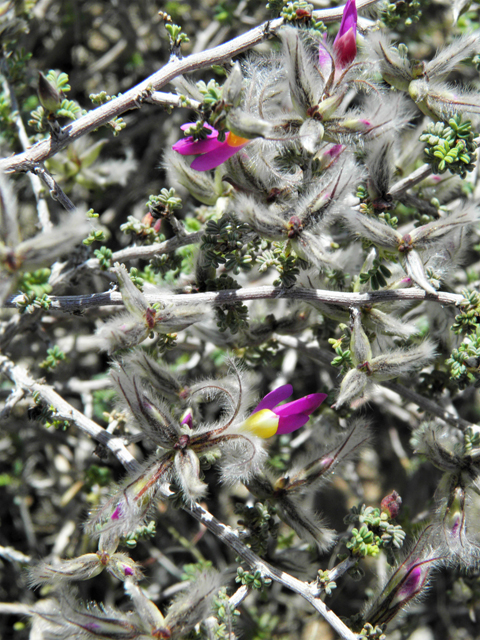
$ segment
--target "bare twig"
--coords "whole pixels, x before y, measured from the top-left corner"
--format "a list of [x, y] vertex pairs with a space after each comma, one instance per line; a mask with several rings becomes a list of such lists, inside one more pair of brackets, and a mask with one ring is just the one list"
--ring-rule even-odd
[[1, 557], [12, 562], [16, 562], [24, 564], [31, 564], [32, 560], [31, 556], [28, 556], [17, 550], [12, 547], [6, 547], [0, 546], [0, 557]]
[[32, 313], [16, 314], [7, 322], [3, 323], [0, 327], [0, 352], [4, 351], [17, 334], [35, 325], [35, 323], [39, 321], [44, 310], [40, 308], [36, 308]]
[[[464, 297], [460, 294], [456, 294], [441, 292], [431, 294], [417, 288], [379, 291], [364, 293], [357, 293], [310, 289], [295, 287], [284, 289], [271, 286], [263, 286], [232, 290], [225, 290], [214, 292], [187, 294], [159, 294], [144, 293], [150, 304], [157, 302], [180, 304], [211, 304], [215, 305], [232, 304], [241, 301], [264, 299], [292, 299], [314, 304], [315, 302], [336, 305], [343, 307], [358, 307], [386, 302], [405, 301], [417, 302], [422, 301], [429, 301], [444, 305], [458, 305]], [[108, 291], [102, 293], [74, 296], [50, 296], [51, 305], [50, 309], [67, 312], [76, 312], [99, 306], [123, 306], [121, 293], [116, 291]], [[5, 307], [13, 307], [22, 296], [10, 296], [5, 303]]]
[[261, 571], [263, 578], [267, 577], [279, 583], [300, 595], [316, 609], [343, 640], [356, 640], [356, 636], [337, 616], [324, 602], [315, 595], [316, 587], [302, 581], [284, 572], [277, 569], [259, 557], [239, 539], [237, 532], [228, 526], [223, 524], [199, 504], [195, 503], [191, 506], [185, 506], [184, 509], [200, 522], [211, 532], [225, 543], [253, 569]]
[[186, 107], [192, 109], [198, 109], [202, 104], [198, 101], [190, 98], [186, 99], [178, 95], [171, 93], [166, 93], [158, 91], [154, 91], [145, 101], [150, 104], [154, 104], [158, 106], [165, 106]]
[[[63, 128], [61, 138], [43, 140], [24, 152], [0, 161], [0, 171], [15, 172], [28, 170], [31, 165], [42, 162], [78, 138], [108, 123], [111, 119], [131, 110], [139, 108], [142, 102], [145, 102], [154, 91], [158, 91], [177, 76], [223, 62], [258, 44], [275, 33], [284, 21], [280, 18], [261, 25], [215, 48], [193, 54], [182, 59], [172, 56], [169, 62], [161, 69], [125, 93], [91, 111]], [[344, 6], [314, 12], [315, 17], [325, 22], [337, 21], [342, 17]], [[357, 8], [361, 9], [373, 4], [379, 0], [359, 0]]]
[[[53, 228], [47, 203], [44, 197], [43, 189], [41, 181], [36, 175], [29, 173], [29, 179], [37, 205], [37, 213], [39, 222], [41, 227], [44, 232]], [[5, 81], [4, 86], [10, 101], [12, 116], [16, 126], [19, 140], [25, 152], [30, 146], [30, 142], [23, 123], [14, 91], [9, 82]]]
[[[428, 164], [424, 164], [405, 178], [399, 181], [390, 189], [389, 194], [393, 199], [397, 199], [409, 189], [418, 184], [433, 173], [432, 167]], [[475, 142], [480, 147], [480, 137], [476, 137]]]
[[35, 614], [33, 608], [28, 605], [21, 603], [16, 603], [0, 602], [0, 614], [18, 615], [22, 616], [31, 615]]
[[445, 422], [461, 430], [464, 430], [469, 427], [474, 426], [473, 424], [447, 411], [435, 402], [398, 383], [390, 382], [382, 382], [381, 385], [397, 393], [402, 397], [416, 404], [423, 410], [436, 416]]
[[48, 171], [43, 166], [35, 165], [31, 170], [31, 172], [40, 178], [49, 190], [50, 195], [53, 199], [58, 201], [67, 211], [74, 211], [76, 207], [64, 192]]
[[[113, 254], [111, 259], [112, 263], [139, 259], [148, 260], [155, 256], [172, 253], [181, 247], [199, 242], [204, 232], [196, 232], [181, 236], [177, 236], [163, 242], [149, 245], [142, 245], [129, 247], [118, 251]], [[100, 261], [96, 258], [91, 258], [83, 263], [73, 268], [60, 272], [59, 281], [63, 283], [68, 281], [74, 275], [76, 276], [85, 271], [100, 271]], [[56, 281], [54, 283], [50, 280], [51, 284], [56, 285], [60, 283]]]
[[405, 178], [393, 185], [388, 194], [394, 199], [397, 199], [409, 189], [419, 183], [433, 173], [432, 169], [430, 165], [424, 164]]
[[15, 364], [8, 358], [0, 355], [0, 372], [2, 372], [14, 382], [16, 386], [32, 393], [36, 392], [48, 406], [53, 406], [56, 412], [56, 417], [72, 421], [85, 433], [105, 446], [112, 452], [128, 471], [135, 472], [139, 470], [139, 465], [126, 447], [122, 438], [116, 437], [85, 416], [62, 398], [51, 386], [38, 382], [31, 377], [26, 370]]

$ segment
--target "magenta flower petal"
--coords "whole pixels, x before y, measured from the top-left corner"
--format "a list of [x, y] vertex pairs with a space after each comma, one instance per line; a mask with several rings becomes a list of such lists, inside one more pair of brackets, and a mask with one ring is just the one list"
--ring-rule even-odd
[[281, 417], [291, 416], [295, 414], [301, 414], [310, 415], [327, 397], [327, 395], [323, 393], [314, 393], [316, 394], [311, 394], [304, 397], [281, 406], [274, 409], [275, 414]]
[[201, 140], [194, 141], [192, 137], [190, 136], [184, 139], [183, 139], [172, 145], [172, 149], [182, 155], [194, 155], [212, 152], [221, 147], [224, 143], [218, 141], [216, 137], [211, 137]]
[[357, 13], [355, 0], [349, 0], [345, 6], [339, 31], [334, 41], [333, 47], [335, 52], [336, 63], [341, 69], [347, 66], [355, 60], [357, 49], [356, 44]]
[[339, 31], [336, 37], [335, 42], [338, 40], [351, 29], [356, 33], [357, 21], [357, 17], [356, 0], [348, 0], [345, 6], [343, 13]]
[[[261, 410], [268, 409], [273, 410], [276, 405], [285, 400], [293, 393], [293, 387], [289, 384], [285, 384], [275, 389], [267, 394], [260, 402], [255, 408], [252, 412], [252, 414], [256, 413]], [[278, 413], [275, 410], [274, 413]]]
[[219, 143], [221, 146], [194, 159], [190, 166], [192, 169], [200, 171], [206, 171], [215, 168], [237, 153], [246, 143], [236, 146], [231, 146], [226, 143]]
[[356, 42], [355, 31], [350, 30], [343, 36], [334, 42], [334, 48], [336, 55], [336, 64], [342, 69], [352, 63], [356, 56], [357, 49], [356, 46]]
[[116, 520], [120, 518], [122, 514], [122, 512], [121, 505], [118, 505], [114, 511], [111, 516], [111, 519]]
[[412, 567], [408, 572], [404, 580], [401, 588], [398, 593], [398, 597], [403, 598], [401, 597], [409, 596], [416, 593], [424, 577], [423, 575], [423, 568], [420, 564]]
[[[319, 44], [319, 66], [324, 75], [324, 76], [328, 77], [331, 70], [332, 59], [331, 55], [321, 41]], [[325, 40], [326, 35], [325, 33], [324, 38]]]
[[309, 415], [298, 413], [294, 415], [285, 416], [281, 416], [279, 420], [279, 424], [277, 430], [277, 435], [287, 434], [292, 432], [300, 428], [306, 424], [309, 419]]
[[325, 154], [325, 155], [329, 155], [332, 159], [337, 157], [345, 148], [345, 146], [341, 144], [336, 144], [331, 147]]

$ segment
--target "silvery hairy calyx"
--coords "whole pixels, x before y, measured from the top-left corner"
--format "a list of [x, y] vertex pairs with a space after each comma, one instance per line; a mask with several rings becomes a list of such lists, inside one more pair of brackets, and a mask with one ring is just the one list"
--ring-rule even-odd
[[[86, 37], [59, 0], [0, 7], [1, 66], [0, 253], [0, 366], [6, 434], [0, 437], [1, 485], [7, 487], [0, 556], [15, 567], [15, 579], [0, 579], [2, 613], [28, 617], [6, 631], [22, 640], [206, 640], [322, 638], [385, 640], [388, 635], [475, 639], [480, 587], [480, 179], [476, 160], [480, 143], [480, 32], [473, 2], [359, 0], [333, 1], [280, 0], [184, 4], [173, 0], [161, 12], [152, 0], [104, 9], [105, 0], [85, 4]], [[72, 42], [70, 78], [61, 68], [66, 42]]]

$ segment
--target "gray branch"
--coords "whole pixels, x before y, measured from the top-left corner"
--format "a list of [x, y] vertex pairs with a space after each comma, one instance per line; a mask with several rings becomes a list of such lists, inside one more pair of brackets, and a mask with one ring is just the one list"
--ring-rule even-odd
[[[415, 288], [377, 291], [364, 293], [343, 292], [295, 287], [285, 289], [272, 286], [263, 286], [232, 290], [224, 290], [216, 292], [185, 294], [160, 294], [144, 293], [146, 298], [151, 305], [156, 302], [207, 305], [205, 304], [221, 305], [260, 299], [292, 299], [314, 304], [316, 302], [337, 305], [343, 307], [358, 307], [386, 302], [407, 301], [417, 302], [424, 301], [430, 301], [443, 305], [459, 305], [463, 298], [461, 294], [439, 292], [432, 294], [420, 289]], [[54, 311], [73, 312], [80, 312], [92, 307], [109, 306], [123, 307], [122, 294], [116, 290], [93, 294], [73, 296], [50, 296], [51, 305], [50, 309]], [[10, 296], [5, 303], [5, 307], [14, 307], [17, 300], [23, 299], [23, 294], [19, 296]]]
[[32, 378], [25, 369], [15, 364], [8, 358], [0, 355], [0, 371], [13, 381], [17, 388], [23, 389], [32, 394], [36, 392], [48, 406], [53, 406], [56, 412], [56, 417], [72, 421], [85, 433], [108, 448], [117, 458], [129, 472], [134, 473], [138, 471], [139, 465], [135, 459], [125, 446], [123, 438], [114, 436], [66, 402], [51, 386], [41, 383]]
[[286, 573], [277, 569], [259, 557], [240, 540], [236, 531], [219, 521], [198, 503], [183, 508], [212, 533], [226, 544], [254, 570], [260, 570], [263, 577], [267, 577], [283, 585], [301, 596], [315, 608], [343, 640], [357, 640], [357, 637], [315, 593], [317, 590], [315, 586], [301, 581]]
[[[0, 172], [11, 172], [26, 171], [34, 164], [42, 162], [80, 137], [106, 124], [114, 118], [130, 110], [138, 109], [151, 95], [173, 80], [177, 76], [223, 62], [260, 43], [274, 34], [283, 23], [283, 18], [264, 23], [228, 42], [211, 49], [193, 54], [182, 59], [172, 56], [164, 67], [125, 93], [102, 105], [64, 127], [58, 139], [49, 138], [38, 143], [24, 152], [0, 161]], [[344, 6], [314, 12], [314, 16], [324, 22], [333, 22], [342, 18]], [[377, 2], [379, 0], [360, 0], [357, 4], [357, 9], [362, 9]]]

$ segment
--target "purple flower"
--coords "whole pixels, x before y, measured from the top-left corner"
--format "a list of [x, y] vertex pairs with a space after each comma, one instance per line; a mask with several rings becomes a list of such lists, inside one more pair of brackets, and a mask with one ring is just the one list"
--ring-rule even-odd
[[193, 412], [191, 408], [188, 408], [184, 413], [181, 420], [181, 424], [185, 424], [186, 425], [191, 429], [193, 429]]
[[402, 564], [395, 570], [371, 609], [365, 613], [365, 618], [370, 624], [375, 625], [387, 623], [403, 608], [413, 599], [420, 595], [426, 586], [432, 570], [437, 567], [443, 562], [444, 558], [437, 555], [435, 550], [429, 543], [430, 527], [426, 527], [416, 544]]
[[247, 430], [263, 438], [268, 438], [276, 434], [285, 434], [293, 432], [307, 423], [312, 412], [316, 410], [328, 395], [321, 393], [311, 394], [297, 400], [278, 406], [277, 405], [288, 398], [293, 392], [292, 386], [288, 384], [280, 387], [267, 394], [260, 402], [243, 424], [240, 430]]
[[[219, 132], [209, 125], [204, 124], [205, 128], [211, 130], [205, 139], [198, 140], [194, 140], [193, 136], [189, 136], [179, 141], [172, 146], [171, 148], [182, 155], [198, 155], [191, 164], [191, 168], [200, 171], [206, 171], [215, 168], [224, 162], [236, 153], [247, 144], [250, 140], [238, 136], [229, 131], [224, 141], [222, 142], [218, 140]], [[188, 123], [181, 126], [181, 130], [186, 130], [196, 123]]]
[[[356, 43], [357, 15], [356, 0], [348, 0], [345, 6], [342, 17], [340, 28], [334, 41], [333, 48], [335, 59], [336, 71], [340, 70], [346, 67], [354, 61], [357, 52]], [[330, 64], [330, 55], [321, 43], [319, 46], [319, 61], [321, 68]]]
[[356, 0], [348, 0], [344, 10], [339, 31], [334, 41], [334, 49], [337, 65], [343, 68], [352, 63], [356, 56], [356, 39], [357, 17]]

